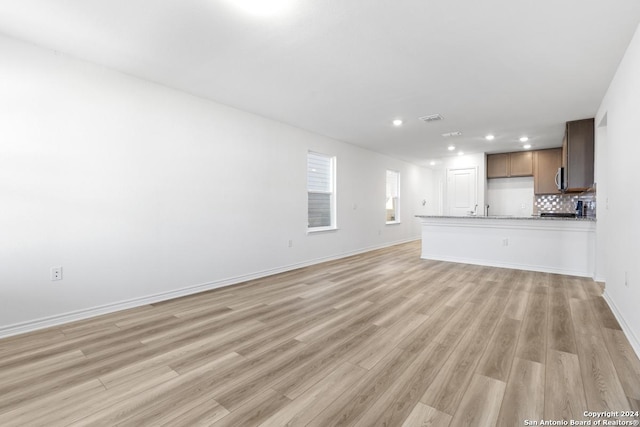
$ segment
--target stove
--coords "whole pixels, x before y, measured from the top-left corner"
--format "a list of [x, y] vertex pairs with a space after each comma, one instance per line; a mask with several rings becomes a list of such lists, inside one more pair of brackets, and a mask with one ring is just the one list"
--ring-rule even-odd
[[548, 217], [567, 218], [576, 218], [577, 215], [575, 213], [559, 212], [541, 212], [540, 215], [542, 217]]

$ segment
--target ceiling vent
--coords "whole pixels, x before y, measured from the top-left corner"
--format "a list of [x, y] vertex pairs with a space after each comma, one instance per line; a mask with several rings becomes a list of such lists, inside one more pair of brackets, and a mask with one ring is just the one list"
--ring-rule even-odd
[[445, 119], [439, 114], [432, 114], [434, 115], [430, 115], [419, 117], [419, 119], [425, 122], [430, 122], [439, 121]]
[[455, 132], [450, 132], [442, 134], [443, 137], [447, 137], [460, 136], [462, 135], [462, 132], [458, 131], [453, 131]]

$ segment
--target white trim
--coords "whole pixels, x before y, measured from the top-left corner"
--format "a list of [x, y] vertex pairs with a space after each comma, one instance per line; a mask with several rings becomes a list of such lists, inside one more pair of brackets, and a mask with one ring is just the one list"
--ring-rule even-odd
[[605, 289], [603, 296], [604, 300], [606, 301], [621, 327], [623, 332], [630, 343], [631, 346], [639, 359], [640, 357], [640, 339], [635, 335], [633, 331], [629, 326], [613, 301]]
[[307, 234], [319, 233], [324, 232], [336, 231], [340, 229], [339, 228], [334, 226], [326, 226], [322, 227], [319, 227], [307, 228]]
[[180, 289], [132, 299], [79, 310], [0, 327], [0, 338], [5, 338], [11, 336], [43, 329], [114, 312], [159, 302], [236, 284], [313, 265], [335, 260], [371, 251], [414, 241], [419, 241], [419, 236], [400, 240], [325, 257], [248, 274], [192, 286]]
[[582, 277], [592, 277], [583, 271], [550, 267], [541, 265], [500, 262], [492, 260], [477, 259], [471, 258], [461, 257], [441, 256], [428, 254], [420, 256], [423, 259], [459, 263], [511, 269], [549, 273], [575, 276]]

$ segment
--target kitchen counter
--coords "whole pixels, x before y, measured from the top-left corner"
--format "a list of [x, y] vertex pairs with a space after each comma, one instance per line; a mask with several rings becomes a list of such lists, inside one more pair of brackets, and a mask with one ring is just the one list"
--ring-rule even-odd
[[446, 218], [450, 219], [454, 218], [459, 219], [496, 219], [503, 220], [507, 219], [514, 220], [532, 220], [555, 221], [588, 221], [595, 222], [597, 218], [593, 217], [553, 217], [529, 216], [494, 215], [484, 216], [469, 215], [467, 216], [455, 216], [433, 215], [415, 215], [419, 218]]
[[595, 269], [595, 240], [596, 220], [591, 217], [573, 218], [528, 216], [530, 217], [504, 216], [443, 216], [417, 215], [422, 224], [422, 258], [436, 260], [545, 272], [587, 277], [592, 277]]

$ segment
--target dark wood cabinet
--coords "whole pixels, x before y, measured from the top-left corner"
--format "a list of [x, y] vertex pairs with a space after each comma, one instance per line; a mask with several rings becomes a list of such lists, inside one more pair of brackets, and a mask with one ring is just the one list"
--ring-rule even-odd
[[565, 137], [563, 141], [562, 164], [565, 169], [566, 182], [565, 191], [570, 192], [577, 192], [585, 190], [592, 187], [594, 179], [594, 119], [585, 119], [576, 121], [567, 122], [566, 127]]
[[594, 177], [594, 118], [567, 122], [565, 134], [562, 143], [562, 148], [494, 154], [488, 154], [486, 158], [486, 174], [488, 179], [497, 178], [519, 177], [534, 176], [534, 194], [560, 194], [556, 181], [556, 175], [560, 166], [564, 167], [565, 183], [564, 192], [582, 192], [593, 186]]
[[533, 154], [529, 151], [524, 152], [516, 152], [510, 153], [510, 177], [533, 176]]
[[557, 194], [561, 193], [556, 182], [556, 176], [562, 164], [562, 148], [557, 148], [553, 149], [539, 150], [533, 152], [534, 176], [534, 194]]
[[497, 178], [516, 177], [533, 176], [533, 160], [532, 152], [513, 152], [509, 153], [491, 154], [487, 155], [487, 178]]
[[503, 154], [493, 154], [487, 155], [487, 178], [501, 178], [509, 176], [509, 153], [505, 153]]

